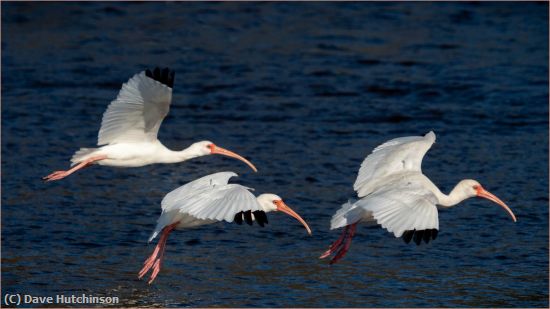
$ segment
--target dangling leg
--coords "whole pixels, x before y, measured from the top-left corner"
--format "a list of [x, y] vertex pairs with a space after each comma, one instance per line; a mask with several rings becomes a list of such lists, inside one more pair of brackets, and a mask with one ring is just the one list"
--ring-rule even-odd
[[161, 248], [162, 243], [163, 245], [164, 234], [162, 234], [157, 245], [156, 246], [153, 252], [149, 257], [149, 258], [144, 261], [144, 265], [142, 269], [140, 270], [138, 278], [141, 279], [149, 270], [153, 265]]
[[139, 279], [141, 279], [151, 268], [154, 264], [160, 251], [162, 250], [166, 243], [168, 234], [172, 229], [169, 228], [173, 225], [165, 227], [162, 232], [158, 242], [153, 252], [149, 257], [149, 258], [144, 261], [144, 265], [140, 272], [139, 273]]
[[162, 266], [163, 259], [165, 250], [166, 242], [168, 235], [168, 233], [172, 231], [179, 223], [179, 222], [173, 224], [167, 227], [169, 228], [166, 234], [166, 238], [164, 242], [159, 251], [159, 256], [155, 262], [153, 266], [153, 270], [150, 278], [147, 284], [151, 284], [157, 276], [160, 271], [160, 269]]
[[352, 239], [355, 233], [357, 223], [355, 223], [350, 226], [350, 229], [345, 241], [344, 245], [342, 246], [336, 255], [331, 261], [330, 264], [334, 264], [335, 263], [342, 258], [343, 258], [349, 249]]
[[157, 276], [160, 271], [162, 264], [164, 254], [165, 250], [165, 242], [160, 251], [160, 253], [158, 258], [155, 262], [152, 268], [153, 270], [149, 279], [148, 284], [151, 284]]
[[66, 177], [78, 170], [89, 166], [95, 162], [98, 161], [108, 158], [107, 157], [106, 155], [98, 155], [85, 160], [81, 162], [77, 165], [70, 169], [66, 171], [57, 171], [52, 173], [47, 176], [43, 177], [43, 180], [48, 181], [52, 181], [61, 179]]
[[145, 261], [143, 266], [138, 275], [139, 280], [153, 267], [153, 272], [152, 277], [149, 281], [150, 284], [158, 274], [159, 270], [160, 272], [161, 261], [163, 257], [166, 243], [168, 236], [171, 231], [175, 229], [179, 222], [177, 222], [170, 225], [166, 226], [163, 230], [160, 238], [158, 243], [150, 257]]
[[323, 253], [319, 258], [321, 259], [325, 258], [329, 256], [334, 252], [336, 251], [336, 248], [338, 248], [342, 242], [349, 229], [350, 225], [346, 226], [345, 227], [339, 238], [330, 246], [328, 250]]

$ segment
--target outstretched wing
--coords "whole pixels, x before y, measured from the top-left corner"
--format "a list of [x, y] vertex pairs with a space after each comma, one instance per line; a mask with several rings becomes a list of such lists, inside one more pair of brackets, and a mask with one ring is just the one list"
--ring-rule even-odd
[[[232, 177], [238, 175], [232, 172], [220, 172], [200, 178], [181, 187], [173, 191], [166, 195], [162, 202], [162, 213], [157, 222], [157, 225], [150, 239], [150, 242], [166, 226], [182, 219], [190, 222], [190, 226], [202, 222], [210, 223], [216, 221], [222, 221], [233, 222], [236, 218], [242, 223], [243, 215], [246, 221], [256, 219], [260, 225], [267, 222], [263, 209], [257, 201], [256, 197], [248, 190], [252, 189], [236, 184], [228, 184], [228, 180]], [[242, 216], [237, 218], [238, 213]]]
[[234, 220], [236, 214], [242, 212], [248, 212], [263, 211], [263, 209], [257, 201], [256, 197], [246, 187], [236, 184], [230, 184], [220, 187], [207, 189], [191, 197], [179, 205], [179, 212], [190, 215], [198, 219], [205, 220], [211, 220], [231, 222]]
[[217, 173], [211, 174], [200, 178], [186, 184], [168, 193], [163, 199], [161, 203], [162, 210], [165, 211], [172, 209], [177, 208], [187, 200], [195, 195], [197, 195], [204, 191], [212, 191], [218, 187], [227, 185], [230, 178], [239, 176], [233, 172], [219, 172]]
[[356, 180], [354, 184], [354, 189], [360, 198], [367, 195], [376, 189], [379, 179], [398, 172], [411, 171], [421, 172], [421, 165], [423, 157], [435, 141], [435, 134], [431, 131], [424, 136], [420, 136], [404, 137], [393, 139], [375, 148], [371, 154], [367, 156], [362, 163]]
[[[385, 186], [381, 187], [355, 203], [355, 207], [359, 207], [371, 214], [374, 220], [384, 228], [391, 232], [397, 237], [407, 237], [413, 235], [407, 231], [422, 231], [431, 230], [427, 234], [439, 229], [438, 218], [438, 213], [436, 205], [437, 199], [435, 195], [424, 186], [421, 185], [422, 181], [408, 177], [393, 181], [391, 186]], [[422, 175], [416, 175], [412, 177], [426, 177]], [[437, 235], [430, 235], [433, 239]], [[423, 237], [423, 234], [416, 237]], [[427, 242], [430, 239], [423, 239]], [[410, 242], [410, 238], [405, 240]]]
[[102, 123], [98, 136], [98, 145], [111, 144], [123, 142], [144, 142], [156, 140], [159, 128], [163, 120], [168, 113], [172, 97], [172, 91], [175, 73], [167, 68], [161, 70], [157, 68], [153, 71], [147, 70], [135, 75], [126, 83], [122, 87], [116, 99], [111, 102], [103, 116]]

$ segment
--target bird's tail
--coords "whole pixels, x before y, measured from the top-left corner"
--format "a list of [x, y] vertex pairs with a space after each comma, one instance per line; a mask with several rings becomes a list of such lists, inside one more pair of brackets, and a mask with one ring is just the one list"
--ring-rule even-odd
[[363, 215], [365, 210], [357, 205], [358, 201], [350, 200], [348, 202], [343, 204], [341, 208], [334, 214], [331, 220], [331, 229], [335, 229], [349, 225], [357, 222], [361, 219]]
[[148, 243], [150, 243], [153, 239], [157, 237], [160, 231], [157, 227], [151, 235], [149, 239], [148, 238]]
[[177, 209], [169, 211], [163, 210], [157, 221], [156, 227], [151, 235], [148, 240], [148, 244], [149, 243], [158, 236], [159, 233], [167, 226], [178, 221], [179, 221], [177, 217], [178, 210]]
[[76, 152], [75, 152], [71, 159], [71, 166], [73, 166], [85, 160], [98, 150], [98, 148], [81, 148]]

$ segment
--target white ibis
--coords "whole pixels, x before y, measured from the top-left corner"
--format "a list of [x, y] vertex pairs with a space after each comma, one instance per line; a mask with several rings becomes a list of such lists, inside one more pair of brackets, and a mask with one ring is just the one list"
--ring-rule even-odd
[[162, 201], [162, 212], [157, 222], [156, 228], [149, 239], [149, 243], [161, 232], [159, 242], [139, 273], [140, 279], [152, 268], [149, 284], [153, 282], [160, 270], [169, 233], [175, 229], [184, 229], [212, 223], [219, 221], [234, 222], [241, 224], [245, 222], [251, 226], [255, 220], [262, 227], [268, 223], [266, 212], [281, 211], [295, 218], [306, 227], [307, 232], [311, 235], [311, 231], [308, 225], [300, 216], [284, 203], [280, 197], [274, 194], [262, 194], [257, 197], [250, 193], [252, 189], [236, 184], [228, 184], [229, 179], [237, 174], [230, 172], [219, 172], [199, 178], [176, 189], [166, 195]]
[[357, 224], [363, 222], [375, 222], [379, 224], [397, 237], [402, 237], [407, 244], [414, 238], [415, 243], [419, 246], [422, 240], [427, 243], [436, 238], [439, 230], [438, 213], [436, 205], [444, 207], [452, 207], [464, 200], [473, 197], [485, 198], [494, 202], [504, 208], [515, 222], [516, 218], [512, 211], [505, 203], [482, 187], [477, 181], [469, 179], [460, 181], [448, 195], [441, 192], [421, 171], [421, 163], [424, 156], [435, 141], [436, 137], [432, 131], [423, 136], [404, 137], [393, 139], [375, 148], [371, 154], [367, 156], [361, 165], [357, 178], [354, 184], [354, 188], [360, 200], [347, 202], [335, 213], [331, 220], [331, 229], [345, 227], [341, 235], [319, 258], [325, 258], [336, 252], [330, 263], [335, 263], [345, 255], [348, 250], [355, 232]]
[[42, 179], [48, 181], [59, 180], [85, 167], [95, 164], [119, 167], [137, 167], [157, 163], [175, 163], [206, 155], [219, 154], [235, 158], [244, 162], [255, 171], [258, 171], [253, 164], [241, 156], [235, 153], [220, 147], [209, 141], [199, 141], [181, 151], [173, 151], [165, 147], [157, 138], [157, 133], [164, 118], [168, 114], [171, 102], [175, 73], [167, 68], [161, 70], [157, 68], [152, 71], [147, 70], [135, 75], [126, 83], [122, 87], [117, 97], [108, 107], [103, 116], [101, 127], [98, 134], [98, 148], [82, 148], [75, 153], [71, 159], [71, 169], [64, 171], [56, 171]]

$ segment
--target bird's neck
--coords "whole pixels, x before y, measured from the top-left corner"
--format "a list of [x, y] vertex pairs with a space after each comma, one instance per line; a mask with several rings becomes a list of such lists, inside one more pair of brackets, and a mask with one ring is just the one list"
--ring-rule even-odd
[[464, 194], [464, 190], [457, 184], [449, 194], [447, 195], [438, 190], [436, 193], [437, 198], [439, 199], [439, 203], [438, 204], [445, 207], [451, 207], [456, 205], [469, 197]]
[[190, 147], [187, 148], [180, 151], [174, 151], [164, 147], [164, 149], [162, 157], [162, 163], [174, 163], [181, 162], [194, 158], [198, 157], [203, 155], [190, 146]]

